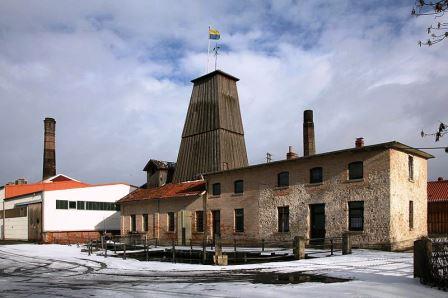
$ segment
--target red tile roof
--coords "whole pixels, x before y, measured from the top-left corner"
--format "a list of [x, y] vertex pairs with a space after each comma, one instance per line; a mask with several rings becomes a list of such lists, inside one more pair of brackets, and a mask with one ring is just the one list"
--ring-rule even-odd
[[427, 186], [428, 196], [428, 202], [433, 202], [448, 201], [448, 180], [440, 180], [438, 181], [432, 181], [428, 182]]
[[20, 196], [44, 191], [59, 190], [87, 187], [91, 185], [77, 181], [69, 180], [68, 181], [48, 182], [47, 183], [41, 182], [31, 184], [9, 185], [5, 185], [5, 199], [8, 199]]
[[163, 199], [184, 197], [197, 196], [205, 190], [205, 186], [206, 182], [203, 180], [198, 180], [196, 181], [191, 181], [179, 183], [169, 183], [164, 185], [160, 187], [148, 189], [140, 188], [120, 199], [117, 203], [122, 203], [126, 202], [146, 200], [157, 199]]

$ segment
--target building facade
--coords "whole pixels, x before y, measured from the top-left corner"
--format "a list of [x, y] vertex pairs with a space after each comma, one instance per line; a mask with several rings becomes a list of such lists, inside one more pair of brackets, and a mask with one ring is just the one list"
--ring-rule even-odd
[[133, 190], [132, 186], [120, 183], [114, 184], [94, 185], [83, 183], [63, 175], [57, 175], [39, 183], [12, 185], [6, 185], [3, 192], [4, 200], [0, 219], [1, 229], [4, 233], [4, 239], [13, 240], [34, 241], [48, 243], [86, 242], [90, 239], [96, 239], [103, 232], [119, 233], [120, 227], [120, 214], [115, 202]]
[[443, 177], [439, 177], [437, 181], [429, 181], [428, 184], [428, 234], [432, 236], [448, 236], [448, 180], [444, 179]]
[[[341, 237], [346, 231], [351, 234], [354, 246], [364, 247], [375, 246], [385, 249], [396, 250], [404, 249], [412, 246], [414, 240], [427, 234], [426, 221], [426, 187], [427, 159], [430, 155], [396, 142], [387, 143], [320, 154], [299, 158], [257, 165], [244, 168], [207, 174], [207, 207], [212, 225], [209, 233], [219, 230], [223, 241], [232, 242], [235, 237], [239, 241], [254, 239], [263, 239], [271, 241], [289, 241], [295, 236], [304, 236], [309, 239], [315, 239], [329, 237]], [[220, 217], [219, 228], [212, 227], [215, 222], [212, 215], [218, 212]]]
[[[296, 235], [315, 240], [331, 237], [340, 237], [345, 233], [350, 233], [353, 245], [360, 247], [377, 247], [390, 250], [399, 250], [411, 247], [415, 239], [427, 235], [427, 161], [432, 155], [397, 142], [364, 146], [363, 138], [357, 138], [354, 148], [324, 153], [316, 154], [313, 110], [305, 110], [303, 116], [303, 156], [299, 157], [291, 148], [283, 160], [248, 166], [236, 85], [237, 78], [220, 71], [215, 71], [192, 81], [194, 84], [172, 183], [165, 180], [154, 170], [148, 171], [147, 189], [141, 189], [120, 200], [122, 219], [121, 234], [141, 233], [162, 241], [212, 239], [218, 234], [226, 245], [235, 242], [249, 244], [263, 240], [279, 243], [292, 240]], [[205, 179], [205, 188], [197, 190], [192, 196], [183, 196], [182, 191], [195, 178]], [[165, 185], [157, 185], [152, 181], [165, 181]], [[179, 189], [179, 193], [172, 193], [170, 189]]]

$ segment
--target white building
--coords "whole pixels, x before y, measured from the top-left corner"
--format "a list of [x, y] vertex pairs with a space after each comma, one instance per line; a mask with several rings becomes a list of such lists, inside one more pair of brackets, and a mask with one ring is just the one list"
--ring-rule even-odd
[[128, 184], [121, 183], [93, 185], [84, 183], [63, 175], [57, 175], [41, 182], [32, 184], [20, 184], [6, 185], [0, 189], [0, 201], [1, 205], [0, 226], [1, 235], [4, 239], [40, 241], [51, 243], [81, 242], [96, 238], [103, 232], [119, 233], [120, 227], [120, 213], [115, 202], [136, 188]]

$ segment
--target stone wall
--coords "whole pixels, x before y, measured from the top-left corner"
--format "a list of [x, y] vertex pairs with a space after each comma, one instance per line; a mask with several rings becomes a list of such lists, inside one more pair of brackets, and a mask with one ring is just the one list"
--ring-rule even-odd
[[[408, 160], [409, 154], [391, 149], [391, 209], [390, 214], [391, 226], [390, 237], [393, 250], [402, 250], [412, 247], [414, 241], [423, 236], [427, 236], [427, 161], [417, 156], [413, 156], [414, 162], [414, 178], [410, 180], [408, 168]], [[409, 201], [413, 201], [414, 216], [413, 219], [413, 229], [409, 225]]]
[[[354, 246], [375, 243], [388, 243], [389, 237], [389, 150], [382, 151], [361, 151], [353, 153], [347, 152], [342, 154], [305, 158], [238, 170], [207, 176], [209, 190], [216, 181], [221, 183], [222, 195], [218, 198], [209, 195], [208, 203], [209, 209], [221, 209], [221, 227], [223, 239], [235, 237], [233, 231], [234, 225], [233, 210], [237, 208], [245, 208], [245, 232], [242, 236], [249, 238], [265, 239], [269, 241], [292, 241], [293, 237], [298, 235], [310, 238], [310, 204], [325, 203], [326, 237], [340, 237], [342, 233], [348, 230], [348, 201], [364, 201], [364, 232], [353, 232], [353, 242]], [[348, 162], [364, 160], [364, 178], [360, 180], [348, 181]], [[289, 206], [289, 221], [290, 231], [286, 233], [278, 233], [278, 208], [282, 206]], [[323, 183], [309, 184], [309, 169], [323, 166]], [[277, 174], [284, 171], [289, 171], [290, 187], [277, 187]], [[245, 192], [242, 196], [233, 194], [233, 182], [239, 179], [244, 179]]]
[[[185, 220], [191, 221], [183, 224], [192, 227], [191, 232], [187, 236], [187, 240], [202, 241], [203, 236], [203, 232], [197, 232], [195, 226], [195, 212], [203, 210], [203, 201], [201, 197], [187, 198], [177, 198], [145, 200], [124, 203], [121, 207], [121, 234], [125, 235], [129, 233], [131, 226], [131, 215], [136, 215], [136, 232], [147, 235], [149, 239], [157, 238], [160, 243], [170, 243], [174, 240], [181, 242], [181, 234], [179, 234], [179, 221], [181, 211], [186, 211], [187, 216]], [[169, 231], [168, 229], [168, 212], [175, 212], [175, 231]], [[146, 233], [143, 229], [143, 214], [148, 214], [148, 230]]]
[[101, 231], [71, 231], [69, 232], [46, 232], [42, 233], [42, 239], [43, 243], [66, 244], [87, 243], [91, 240], [98, 240], [101, 236]]

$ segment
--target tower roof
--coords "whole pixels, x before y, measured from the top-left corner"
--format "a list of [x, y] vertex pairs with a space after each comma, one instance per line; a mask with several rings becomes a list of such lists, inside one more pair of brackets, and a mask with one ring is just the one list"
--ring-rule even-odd
[[239, 81], [239, 79], [231, 75], [220, 70], [216, 70], [214, 71], [209, 73], [192, 80], [191, 82], [194, 83], [200, 82], [201, 81], [219, 74], [220, 75], [224, 76], [230, 79], [235, 81]]

